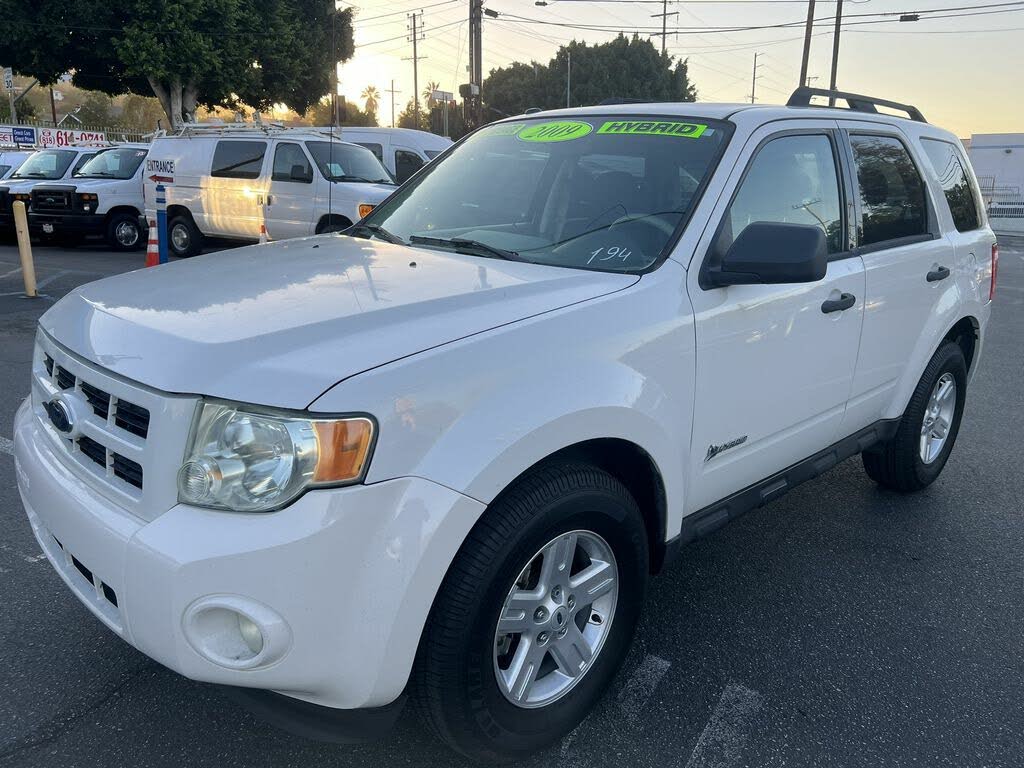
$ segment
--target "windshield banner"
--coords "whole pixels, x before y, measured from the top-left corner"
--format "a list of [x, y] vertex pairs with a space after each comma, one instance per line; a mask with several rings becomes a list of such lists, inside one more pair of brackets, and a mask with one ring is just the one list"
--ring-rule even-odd
[[695, 138], [700, 137], [707, 129], [707, 125], [682, 122], [624, 121], [604, 122], [597, 132], [601, 134], [663, 135]]

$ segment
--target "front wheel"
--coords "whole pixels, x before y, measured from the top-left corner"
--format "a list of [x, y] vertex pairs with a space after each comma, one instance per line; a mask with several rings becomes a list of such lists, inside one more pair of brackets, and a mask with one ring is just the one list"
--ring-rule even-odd
[[145, 233], [136, 215], [125, 212], [120, 212], [111, 216], [107, 224], [106, 239], [109, 246], [113, 249], [119, 251], [132, 251], [138, 249], [142, 244]]
[[589, 465], [567, 464], [542, 468], [521, 479], [495, 502], [472, 530], [446, 576], [422, 638], [416, 672], [417, 698], [429, 724], [447, 744], [475, 760], [498, 761], [520, 758], [555, 741], [577, 726], [604, 692], [623, 661], [631, 643], [644, 594], [648, 569], [648, 548], [643, 520], [636, 502], [619, 480]]
[[962, 350], [955, 342], [947, 341], [940, 346], [928, 364], [910, 400], [894, 437], [862, 453], [863, 464], [868, 475], [880, 485], [902, 492], [919, 491], [933, 482], [941, 472], [953, 448], [958, 433], [966, 397], [967, 367]]

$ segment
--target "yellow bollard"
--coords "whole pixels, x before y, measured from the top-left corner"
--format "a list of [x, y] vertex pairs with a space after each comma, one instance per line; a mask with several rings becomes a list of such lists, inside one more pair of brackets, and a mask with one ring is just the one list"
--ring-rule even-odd
[[32, 298], [37, 296], [35, 274], [25, 204], [22, 200], [13, 203], [13, 211], [22, 270], [26, 297]]

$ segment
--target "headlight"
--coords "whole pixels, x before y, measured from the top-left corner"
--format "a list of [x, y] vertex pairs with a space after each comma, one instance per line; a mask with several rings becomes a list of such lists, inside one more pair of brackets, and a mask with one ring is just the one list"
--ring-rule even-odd
[[257, 410], [243, 406], [205, 401], [201, 406], [195, 423], [186, 460], [178, 473], [178, 496], [179, 502], [234, 511], [258, 512], [269, 511], [285, 506], [309, 488], [358, 482], [364, 477], [374, 436], [374, 422], [367, 417], [307, 418]]

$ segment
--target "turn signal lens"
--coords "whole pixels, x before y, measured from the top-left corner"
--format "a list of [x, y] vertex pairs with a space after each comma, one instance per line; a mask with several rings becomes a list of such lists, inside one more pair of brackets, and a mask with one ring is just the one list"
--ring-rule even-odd
[[342, 421], [314, 421], [313, 425], [316, 432], [319, 450], [319, 456], [313, 479], [314, 483], [332, 483], [348, 481], [359, 478], [365, 465], [372, 438], [372, 423], [362, 418]]
[[376, 207], [372, 204], [365, 204], [359, 204], [358, 211], [360, 218], [364, 218]]
[[993, 301], [996, 287], [999, 258], [999, 248], [998, 243], [993, 243], [991, 250], [991, 265], [990, 292], [989, 301]]

